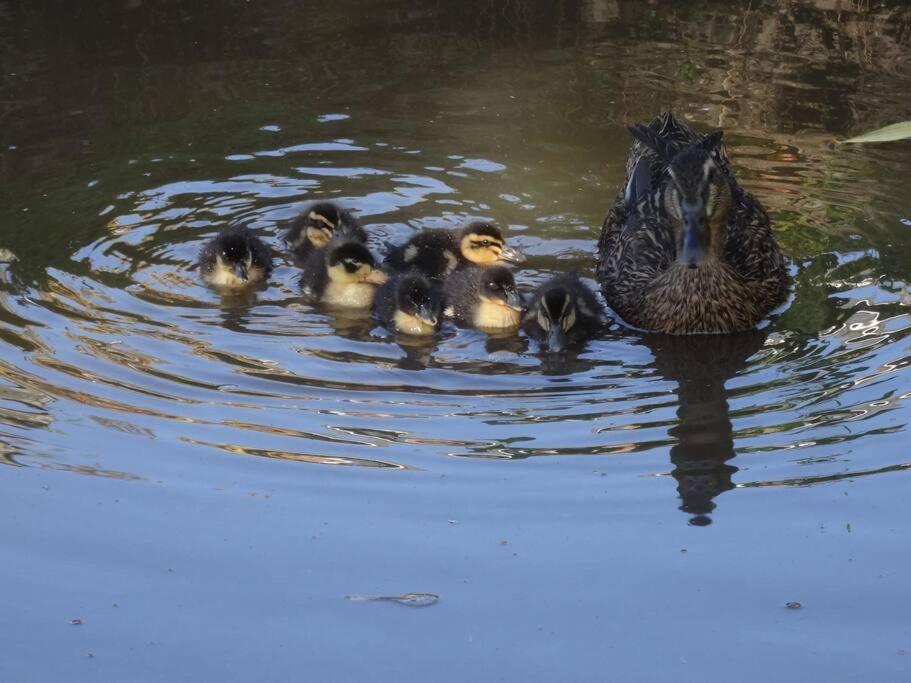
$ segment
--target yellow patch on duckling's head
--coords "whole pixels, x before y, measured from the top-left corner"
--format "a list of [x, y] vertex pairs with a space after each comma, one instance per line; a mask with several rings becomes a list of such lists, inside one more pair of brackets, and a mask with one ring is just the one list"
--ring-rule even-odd
[[307, 237], [311, 243], [317, 247], [325, 246], [332, 239], [336, 226], [336, 222], [314, 207], [309, 213], [307, 217], [308, 223], [306, 231]]
[[383, 284], [389, 277], [375, 268], [375, 259], [367, 247], [356, 241], [340, 243], [329, 250], [327, 262], [329, 279], [334, 282], [341, 283], [360, 283]]
[[516, 250], [507, 246], [500, 230], [492, 224], [483, 222], [474, 222], [462, 229], [459, 246], [461, 253], [468, 261], [481, 265], [488, 265], [501, 261], [520, 262], [524, 260], [524, 256]]

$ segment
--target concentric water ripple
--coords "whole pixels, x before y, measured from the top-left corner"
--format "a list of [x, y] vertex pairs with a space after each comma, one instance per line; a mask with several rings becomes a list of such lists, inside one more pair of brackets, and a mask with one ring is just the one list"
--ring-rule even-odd
[[[910, 167], [895, 148], [833, 149], [823, 120], [813, 114], [845, 78], [797, 42], [784, 53], [747, 49], [750, 31], [740, 26], [723, 48], [703, 46], [700, 70], [674, 83], [678, 112], [703, 126], [723, 126], [740, 177], [772, 210], [779, 237], [792, 259], [796, 285], [790, 302], [756, 333], [721, 338], [671, 339], [634, 333], [619, 323], [578, 355], [543, 357], [526, 339], [446, 329], [431, 343], [404, 343], [365, 318], [334, 316], [300, 303], [291, 262], [279, 262], [267, 290], [226, 299], [205, 288], [191, 268], [204, 241], [225, 224], [244, 221], [280, 250], [283, 225], [311, 200], [329, 198], [355, 210], [367, 227], [377, 254], [420, 228], [455, 227], [472, 218], [498, 219], [530, 259], [519, 280], [528, 289], [552, 272], [574, 269], [591, 276], [599, 223], [622, 178], [626, 138], [621, 124], [630, 118], [613, 95], [619, 90], [641, 101], [636, 117], [665, 106], [658, 95], [673, 76], [661, 69], [705, 37], [655, 43], [643, 53], [635, 35], [612, 33], [608, 22], [565, 51], [541, 58], [549, 92], [534, 89], [543, 76], [523, 69], [504, 51], [499, 75], [536, 104], [534, 118], [512, 130], [503, 117], [521, 104], [494, 76], [475, 82], [472, 96], [454, 99], [445, 84], [425, 92], [411, 119], [395, 114], [396, 99], [377, 101], [369, 116], [356, 97], [336, 96], [304, 124], [278, 111], [273, 119], [245, 121], [218, 146], [202, 134], [179, 151], [112, 154], [103, 168], [86, 167], [72, 186], [39, 185], [21, 207], [71, 236], [41, 245], [5, 244], [0, 312], [0, 416], [3, 462], [130, 477], [156, 476], [153, 454], [179, 442], [207, 455], [281, 458], [305, 464], [434, 469], [443, 458], [516, 460], [547, 456], [623, 456], [669, 452], [668, 473], [677, 478], [683, 508], [700, 516], [711, 511], [714, 497], [736, 486], [803, 485], [906, 468], [909, 464], [898, 434], [905, 430], [909, 321], [907, 208], [900, 205]], [[782, 113], [744, 78], [731, 78], [741, 70], [774, 91], [801, 92], [809, 108]], [[641, 76], [635, 83], [600, 65], [614, 58], [618, 44], [627, 46]], [[39, 208], [49, 194], [58, 207], [65, 197], [80, 209], [56, 214]], [[547, 138], [546, 127], [569, 122], [579, 130]], [[561, 81], [572, 63], [590, 79]], [[909, 79], [907, 63], [893, 61], [893, 78]], [[99, 439], [115, 444], [100, 454], [88, 446]], [[880, 92], [877, 102], [887, 109], [892, 101]]]

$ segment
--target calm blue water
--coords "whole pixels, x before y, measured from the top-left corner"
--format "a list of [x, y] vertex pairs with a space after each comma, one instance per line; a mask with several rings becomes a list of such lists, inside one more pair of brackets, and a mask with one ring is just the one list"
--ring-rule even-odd
[[[722, 2], [406, 2], [114, 3], [81, 8], [0, 1], [0, 459], [2, 524], [0, 680], [86, 680], [569, 680], [904, 681], [911, 677], [907, 472], [911, 250], [908, 143], [832, 148], [831, 140], [911, 117], [911, 12], [903, 3], [760, 2], [737, 8]], [[668, 107], [702, 129], [723, 128], [739, 178], [767, 205], [794, 271], [794, 296], [755, 333], [698, 340], [639, 335], [618, 324], [578, 355], [544, 358], [523, 339], [448, 329], [430, 344], [403, 345], [368, 320], [335, 318], [298, 301], [293, 266], [281, 263], [268, 290], [249, 300], [221, 300], [189, 270], [203, 242], [228, 221], [245, 220], [277, 247], [283, 223], [313, 199], [330, 198], [357, 211], [377, 252], [423, 227], [452, 227], [472, 218], [496, 219], [530, 258], [517, 277], [526, 290], [556, 271], [575, 269], [590, 277], [601, 220], [623, 180], [628, 125]], [[346, 600], [347, 595], [391, 595], [417, 591], [439, 593], [440, 603], [424, 608]]]

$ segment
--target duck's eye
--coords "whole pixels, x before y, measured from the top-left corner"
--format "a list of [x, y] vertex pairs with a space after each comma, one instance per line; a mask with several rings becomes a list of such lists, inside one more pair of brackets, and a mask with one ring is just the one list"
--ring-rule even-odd
[[489, 285], [490, 289], [495, 291], [500, 289], [500, 285], [499, 284], [495, 282], [490, 282]]
[[492, 243], [488, 240], [483, 240], [481, 243], [482, 247], [489, 247], [491, 244]]

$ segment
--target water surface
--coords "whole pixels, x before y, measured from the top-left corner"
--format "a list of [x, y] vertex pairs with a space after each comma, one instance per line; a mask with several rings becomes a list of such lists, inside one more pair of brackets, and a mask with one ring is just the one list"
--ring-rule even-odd
[[[324, 680], [807, 680], [907, 680], [911, 674], [906, 503], [911, 225], [908, 144], [833, 148], [831, 140], [911, 117], [911, 11], [901, 2], [638, 2], [628, 1], [502, 2], [149, 3], [134, 1], [82, 7], [0, 2], [0, 463], [5, 501], [2, 680], [186, 680], [302, 677]], [[623, 179], [629, 125], [669, 107], [702, 130], [722, 127], [739, 179], [767, 205], [795, 276], [792, 298], [755, 332], [716, 338], [678, 339], [635, 333], [618, 323], [578, 354], [547, 356], [523, 339], [449, 329], [431, 343], [405, 343], [363, 319], [334, 317], [298, 301], [293, 266], [281, 262], [268, 289], [252, 298], [222, 299], [188, 270], [204, 241], [227, 222], [245, 220], [277, 247], [283, 224], [311, 200], [330, 198], [357, 211], [377, 252], [423, 227], [452, 227], [474, 218], [496, 219], [529, 257], [519, 282], [529, 289], [553, 272], [575, 269], [590, 278], [600, 224]], [[429, 609], [346, 600], [346, 595], [399, 595], [411, 591], [441, 595]]]

